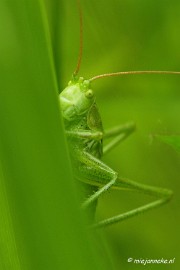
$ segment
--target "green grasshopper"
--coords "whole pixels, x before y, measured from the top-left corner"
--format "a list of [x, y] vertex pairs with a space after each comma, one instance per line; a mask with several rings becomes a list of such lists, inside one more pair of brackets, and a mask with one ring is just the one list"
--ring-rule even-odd
[[[99, 75], [87, 80], [81, 77], [78, 77], [82, 56], [82, 43], [83, 39], [82, 22], [82, 13], [80, 5], [80, 1], [78, 1], [79, 12], [80, 16], [80, 45], [79, 56], [77, 66], [73, 74], [72, 79], [64, 90], [60, 94], [60, 103], [72, 162], [75, 179], [81, 182], [88, 197], [82, 204], [83, 208], [91, 207], [93, 216], [98, 198], [110, 188], [122, 190], [133, 190], [154, 196], [156, 199], [152, 202], [132, 210], [104, 220], [93, 225], [93, 227], [104, 227], [127, 219], [131, 217], [157, 207], [166, 203], [171, 199], [173, 192], [170, 190], [151, 186], [138, 183], [131, 180], [120, 177], [118, 173], [101, 161], [101, 157], [112, 149], [129, 136], [135, 129], [135, 123], [129, 123], [115, 127], [105, 132], [103, 128], [100, 114], [99, 114], [95, 96], [93, 91], [91, 88], [92, 83], [97, 79], [110, 76], [118, 76], [134, 74], [180, 74], [180, 72], [170, 71], [131, 71], [111, 73]], [[113, 139], [103, 147], [103, 141], [110, 138]]]

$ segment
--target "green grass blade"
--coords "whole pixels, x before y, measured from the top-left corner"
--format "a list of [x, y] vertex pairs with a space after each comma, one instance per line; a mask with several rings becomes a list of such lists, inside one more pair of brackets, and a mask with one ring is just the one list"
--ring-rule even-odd
[[[1, 146], [0, 159], [2, 164], [1, 177], [2, 182], [1, 199], [2, 214], [5, 221], [1, 222], [1, 240], [0, 247], [4, 260], [2, 268], [10, 270], [29, 269], [37, 270], [68, 269], [97, 269], [106, 268], [96, 254], [96, 248], [92, 246], [91, 240], [86, 231], [79, 211], [75, 185], [72, 176], [60, 114], [56, 83], [51, 53], [50, 42], [45, 15], [41, 2], [37, 0], [0, 1], [0, 28], [1, 32], [0, 49], [0, 72], [1, 76], [0, 87], [0, 138]], [[7, 250], [1, 244], [3, 239], [12, 251], [7, 255]], [[3, 231], [7, 230], [9, 234], [8, 238]], [[6, 196], [2, 194], [4, 188]]]
[[0, 244], [0, 269], [7, 270], [11, 269], [18, 270], [20, 269], [18, 254], [14, 237], [14, 233], [9, 208], [6, 192], [4, 183], [4, 179], [2, 167], [0, 162], [0, 214]]

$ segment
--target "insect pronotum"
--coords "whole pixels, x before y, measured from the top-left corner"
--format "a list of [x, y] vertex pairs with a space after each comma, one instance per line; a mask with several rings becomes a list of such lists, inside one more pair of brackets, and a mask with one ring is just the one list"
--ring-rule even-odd
[[[87, 80], [77, 76], [81, 65], [83, 42], [83, 34], [82, 13], [80, 4], [80, 0], [77, 0], [80, 20], [80, 44], [79, 55], [77, 65], [71, 80], [68, 85], [60, 94], [60, 103], [68, 142], [71, 156], [75, 179], [81, 182], [88, 197], [83, 203], [81, 207], [86, 208], [90, 207], [93, 213], [94, 214], [98, 198], [109, 189], [119, 189], [132, 190], [148, 194], [154, 196], [156, 199], [152, 202], [132, 210], [104, 220], [92, 225], [94, 227], [104, 227], [127, 219], [131, 217], [162, 205], [166, 203], [171, 199], [173, 192], [167, 189], [146, 185], [127, 179], [120, 177], [118, 173], [101, 161], [101, 157], [129, 136], [135, 129], [135, 123], [129, 123], [121, 125], [104, 132], [94, 93], [91, 87], [95, 80], [106, 77], [136, 74], [176, 74], [180, 75], [180, 72], [172, 71], [130, 71], [110, 73], [95, 76]], [[102, 142], [108, 138], [112, 139], [105, 147]]]

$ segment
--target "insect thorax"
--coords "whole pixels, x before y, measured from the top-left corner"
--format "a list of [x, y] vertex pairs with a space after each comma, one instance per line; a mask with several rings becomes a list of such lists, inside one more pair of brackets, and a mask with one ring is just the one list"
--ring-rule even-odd
[[[76, 117], [76, 119], [70, 122], [65, 119], [64, 118], [65, 127], [66, 131], [79, 132], [87, 131], [94, 132], [98, 131], [99, 132], [103, 132], [102, 122], [97, 107], [96, 102], [94, 102], [87, 112], [84, 114]], [[76, 154], [77, 151], [82, 151], [84, 150], [96, 157], [101, 159], [102, 153], [102, 139], [82, 138], [77, 136], [73, 137], [69, 137], [68, 140], [69, 146], [72, 154]]]

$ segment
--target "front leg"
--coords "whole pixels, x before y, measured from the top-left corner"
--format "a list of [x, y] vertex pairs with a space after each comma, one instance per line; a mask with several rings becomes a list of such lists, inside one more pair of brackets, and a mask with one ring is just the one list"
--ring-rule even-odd
[[89, 130], [77, 129], [79, 130], [67, 131], [66, 130], [66, 135], [69, 137], [75, 138], [90, 139], [94, 139], [101, 140], [103, 137], [103, 133], [99, 131]]

